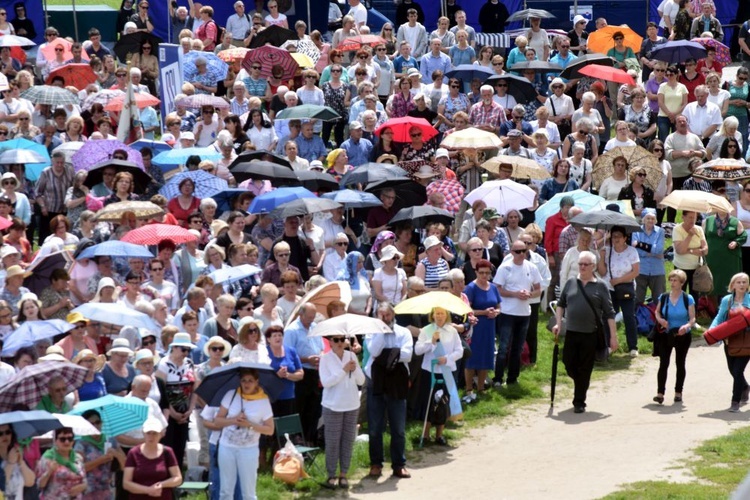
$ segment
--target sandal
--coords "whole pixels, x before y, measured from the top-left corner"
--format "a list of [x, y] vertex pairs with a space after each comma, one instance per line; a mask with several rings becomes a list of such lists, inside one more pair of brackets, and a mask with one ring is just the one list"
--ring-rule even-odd
[[328, 489], [334, 489], [336, 488], [336, 484], [337, 478], [333, 477], [329, 477], [326, 482], [322, 484], [322, 486]]
[[340, 477], [338, 481], [338, 487], [341, 489], [348, 489], [349, 487], [348, 479], [345, 477]]

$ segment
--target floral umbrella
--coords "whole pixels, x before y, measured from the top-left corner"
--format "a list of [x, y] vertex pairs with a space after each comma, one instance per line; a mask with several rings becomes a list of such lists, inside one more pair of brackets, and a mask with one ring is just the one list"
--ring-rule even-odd
[[646, 182], [650, 188], [655, 190], [661, 180], [663, 173], [656, 157], [647, 150], [639, 146], [625, 146], [623, 147], [616, 147], [605, 153], [600, 155], [592, 172], [594, 185], [598, 188], [604, 180], [612, 175], [614, 170], [613, 163], [614, 159], [620, 156], [625, 157], [628, 162], [629, 168], [637, 166], [645, 168], [647, 175]]
[[723, 65], [730, 64], [732, 61], [730, 50], [728, 47], [719, 41], [712, 38], [694, 38], [690, 41], [696, 42], [702, 45], [707, 49], [711, 48], [715, 49], [715, 61]]
[[96, 140], [92, 141], [86, 141], [84, 145], [73, 155], [72, 160], [73, 165], [76, 171], [85, 170], [89, 170], [100, 163], [113, 159], [113, 153], [117, 150], [124, 150], [127, 154], [127, 161], [132, 162], [143, 168], [143, 159], [141, 153], [119, 141], [115, 140]]

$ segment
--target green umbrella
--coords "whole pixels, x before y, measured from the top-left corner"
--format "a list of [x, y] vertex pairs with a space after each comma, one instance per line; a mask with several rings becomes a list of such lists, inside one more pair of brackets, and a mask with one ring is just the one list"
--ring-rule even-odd
[[340, 118], [340, 115], [334, 110], [328, 106], [324, 106], [308, 104], [304, 104], [298, 106], [288, 107], [277, 114], [275, 119], [316, 119], [324, 121], [332, 121]]

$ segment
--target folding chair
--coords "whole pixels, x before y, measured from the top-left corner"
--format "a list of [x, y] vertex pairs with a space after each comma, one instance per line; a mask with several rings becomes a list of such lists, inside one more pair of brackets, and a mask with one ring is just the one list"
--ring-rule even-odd
[[[286, 443], [284, 436], [288, 434], [294, 444], [293, 436], [299, 436], [301, 442], [304, 442], [302, 426], [299, 414], [294, 414], [286, 416], [274, 418], [276, 435], [279, 449], [283, 448]], [[295, 444], [296, 449], [303, 457], [306, 461], [309, 460], [311, 468], [317, 468], [315, 461], [317, 456], [321, 450], [319, 447], [312, 447]]]

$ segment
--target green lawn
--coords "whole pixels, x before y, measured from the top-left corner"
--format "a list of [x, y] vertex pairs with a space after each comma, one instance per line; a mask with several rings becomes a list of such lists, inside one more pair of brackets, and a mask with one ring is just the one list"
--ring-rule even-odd
[[[121, 0], [76, 0], [76, 5], [93, 5], [102, 6], [100, 5], [108, 6], [118, 11], [121, 5]], [[47, 5], [72, 5], [72, 0], [47, 0]]]

